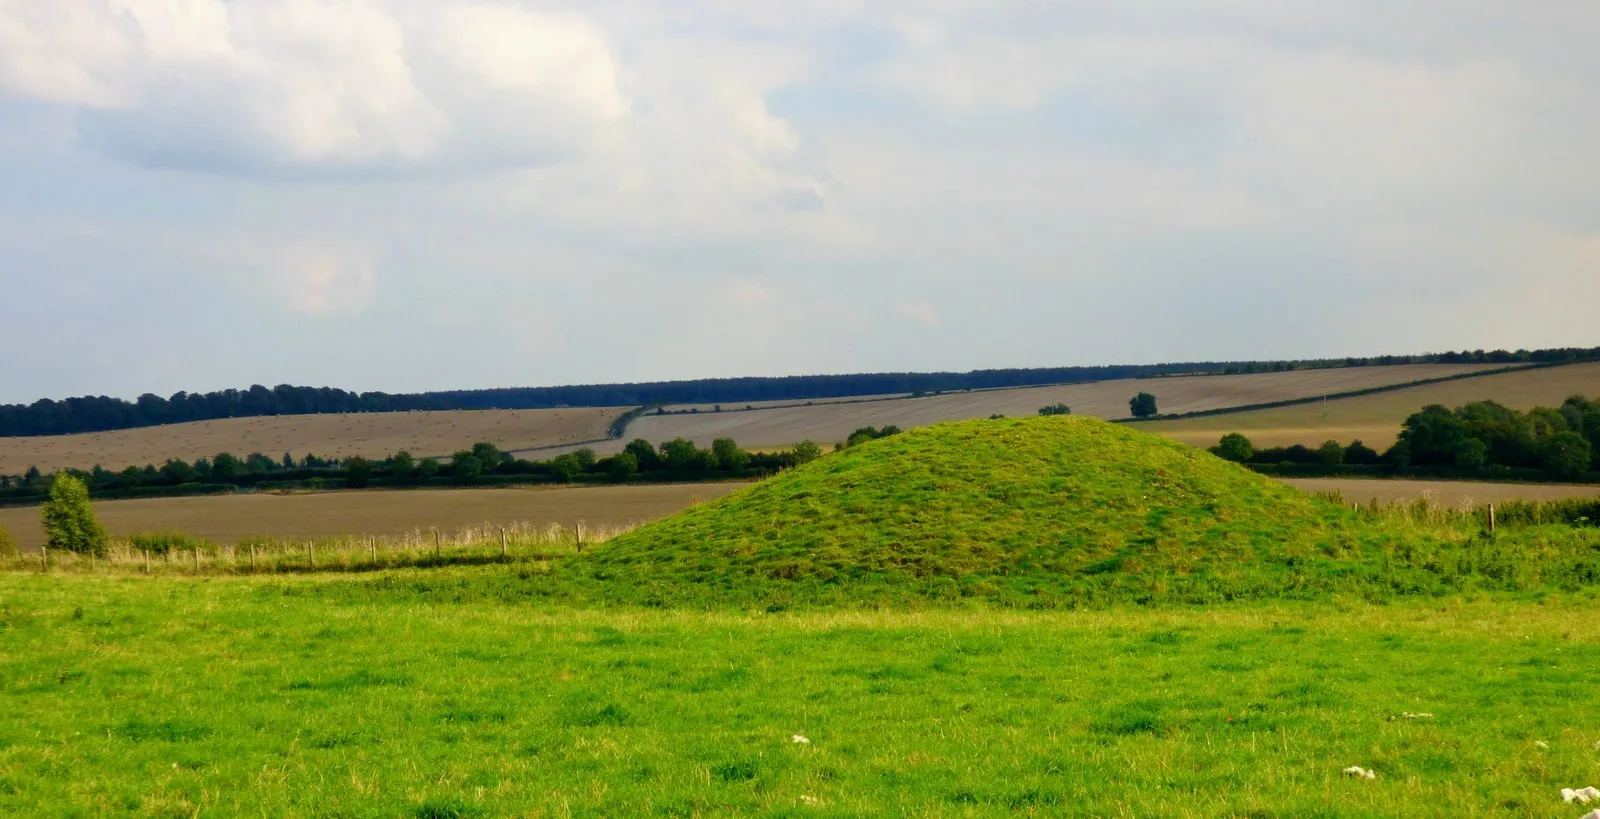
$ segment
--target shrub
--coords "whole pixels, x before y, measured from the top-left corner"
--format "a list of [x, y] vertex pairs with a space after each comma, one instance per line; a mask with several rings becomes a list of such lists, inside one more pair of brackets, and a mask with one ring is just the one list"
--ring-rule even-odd
[[1256, 454], [1252, 443], [1245, 435], [1238, 433], [1229, 433], [1221, 438], [1218, 445], [1214, 451], [1217, 455], [1227, 460], [1242, 463], [1249, 461]]
[[1130, 411], [1134, 418], [1148, 418], [1158, 414], [1157, 400], [1155, 396], [1147, 392], [1140, 392], [1129, 401]]
[[1072, 410], [1064, 403], [1057, 403], [1039, 408], [1038, 413], [1041, 416], [1047, 416], [1070, 415]]
[[107, 534], [95, 517], [90, 504], [88, 489], [81, 479], [69, 474], [63, 473], [56, 477], [51, 486], [50, 498], [41, 509], [48, 547], [83, 554], [105, 555], [107, 548]]
[[18, 556], [18, 545], [6, 529], [0, 525], [0, 558], [13, 558]]
[[823, 455], [821, 449], [815, 442], [809, 440], [804, 440], [795, 445], [793, 452], [795, 459], [798, 464], [804, 464], [815, 460]]

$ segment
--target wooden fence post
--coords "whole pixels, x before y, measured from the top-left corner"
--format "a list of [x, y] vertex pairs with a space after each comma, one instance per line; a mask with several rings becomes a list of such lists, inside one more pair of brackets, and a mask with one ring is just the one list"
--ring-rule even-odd
[[439, 531], [435, 528], [434, 532], [435, 536], [436, 556], [436, 560], [442, 558], [441, 535]]
[[369, 549], [370, 561], [375, 564], [376, 562], [376, 540], [375, 536], [369, 537]]
[[255, 546], [253, 543], [249, 545], [249, 553], [250, 569], [253, 573], [256, 567], [256, 551]]
[[143, 561], [144, 565], [143, 567], [144, 573], [148, 575], [150, 572], [150, 553], [148, 549], [143, 550]]
[[500, 527], [500, 544], [502, 561], [505, 561], [507, 557], [507, 537], [505, 527]]
[[1489, 527], [1491, 533], [1495, 532], [1496, 526], [1495, 505], [1491, 503], [1488, 507]]
[[48, 572], [48, 546], [41, 546], [41, 572]]
[[574, 527], [575, 547], [577, 552], [581, 553], [583, 545], [582, 540], [582, 532], [579, 524], [575, 524]]
[[198, 574], [200, 570], [199, 550], [196, 546], [193, 551], [194, 567], [195, 572]]
[[308, 568], [314, 569], [314, 548], [312, 542], [308, 541], [306, 544], [306, 548], [308, 559]]

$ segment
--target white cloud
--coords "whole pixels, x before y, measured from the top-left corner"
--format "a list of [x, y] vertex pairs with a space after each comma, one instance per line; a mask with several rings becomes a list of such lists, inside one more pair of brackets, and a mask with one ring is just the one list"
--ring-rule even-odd
[[148, 165], [216, 170], [251, 169], [350, 170], [538, 163], [582, 153], [624, 114], [627, 106], [616, 85], [614, 58], [598, 29], [573, 14], [548, 14], [487, 2], [434, 3], [368, 0], [0, 0], [0, 90], [79, 108], [85, 138], [109, 154]]

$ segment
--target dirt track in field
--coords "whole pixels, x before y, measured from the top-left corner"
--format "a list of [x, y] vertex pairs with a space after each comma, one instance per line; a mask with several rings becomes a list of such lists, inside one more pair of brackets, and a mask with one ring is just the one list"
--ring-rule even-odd
[[1584, 363], [1465, 379], [1328, 402], [1192, 419], [1138, 423], [1135, 428], [1158, 433], [1202, 448], [1215, 445], [1222, 435], [1231, 432], [1243, 432], [1258, 448], [1299, 444], [1314, 446], [1332, 438], [1346, 444], [1356, 438], [1381, 451], [1393, 444], [1405, 419], [1429, 404], [1441, 404], [1453, 408], [1470, 402], [1490, 399], [1522, 411], [1538, 406], [1557, 406], [1573, 393], [1600, 397], [1600, 363]]
[[97, 463], [114, 472], [128, 466], [159, 465], [172, 457], [190, 461], [227, 451], [241, 458], [256, 451], [278, 460], [284, 452], [342, 458], [358, 455], [380, 459], [403, 449], [418, 457], [447, 455], [483, 440], [508, 450], [558, 445], [608, 437], [609, 423], [626, 408], [574, 408], [566, 409], [327, 414], [226, 419], [77, 435], [0, 438], [0, 474], [20, 474], [33, 465], [48, 473], [62, 467], [90, 468]]

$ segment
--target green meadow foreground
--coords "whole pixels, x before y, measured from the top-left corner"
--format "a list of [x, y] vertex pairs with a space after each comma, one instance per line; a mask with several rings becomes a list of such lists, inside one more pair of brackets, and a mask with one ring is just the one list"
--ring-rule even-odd
[[[958, 610], [753, 614], [566, 607], [493, 601], [470, 593], [503, 567], [401, 571], [368, 580], [0, 576], [0, 692], [0, 812], [13, 815], [530, 816], [609, 815], [1222, 815], [1579, 815], [1558, 791], [1600, 781], [1599, 689], [1593, 683], [1600, 645], [1594, 593], [1413, 601], [1387, 606], [1340, 603], [1047, 613]], [[1373, 781], [1343, 776], [1351, 764], [1376, 770]]]
[[689, 510], [602, 540], [564, 529], [467, 532], [447, 550], [431, 539], [272, 544], [227, 549], [180, 540], [119, 544], [98, 559], [13, 557], [0, 581], [0, 815], [504, 816], [1445, 815], [1580, 816], [1560, 790], [1600, 784], [1600, 617], [1600, 502], [1576, 500], [1475, 509], [1366, 505], [1307, 494], [1185, 445], [1090, 418], [1060, 417], [965, 422], [919, 429], [861, 444]]

